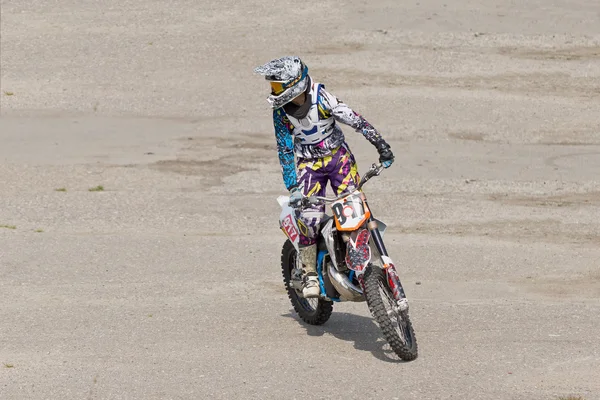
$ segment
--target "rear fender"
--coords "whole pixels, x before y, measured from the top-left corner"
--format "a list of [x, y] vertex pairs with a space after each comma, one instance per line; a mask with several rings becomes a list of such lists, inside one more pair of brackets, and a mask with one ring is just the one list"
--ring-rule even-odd
[[289, 205], [289, 196], [280, 196], [276, 199], [282, 208], [279, 220], [280, 228], [283, 232], [289, 239], [297, 251], [299, 251], [299, 230], [296, 218], [296, 210]]

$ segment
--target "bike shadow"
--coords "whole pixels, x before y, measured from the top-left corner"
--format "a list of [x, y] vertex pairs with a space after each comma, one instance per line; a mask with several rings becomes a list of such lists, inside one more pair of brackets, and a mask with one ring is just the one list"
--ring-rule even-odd
[[297, 321], [306, 331], [309, 336], [322, 336], [326, 334], [332, 335], [338, 339], [353, 343], [355, 349], [369, 352], [376, 358], [382, 361], [394, 363], [402, 363], [406, 362], [397, 356], [383, 337], [381, 331], [372, 318], [362, 316], [350, 313], [338, 312], [333, 313], [329, 320], [324, 325], [318, 326], [310, 325], [301, 320], [295, 313], [290, 312], [281, 316], [292, 318]]

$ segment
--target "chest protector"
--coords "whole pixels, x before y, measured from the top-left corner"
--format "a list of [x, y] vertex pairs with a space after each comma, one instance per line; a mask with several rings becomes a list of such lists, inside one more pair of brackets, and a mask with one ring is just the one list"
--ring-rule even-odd
[[301, 144], [308, 144], [310, 145], [319, 143], [333, 133], [334, 121], [333, 117], [326, 118], [324, 119], [320, 118], [318, 107], [318, 95], [321, 85], [317, 83], [313, 83], [309, 92], [312, 104], [305, 118], [298, 119], [288, 114], [287, 116], [294, 127], [293, 132], [292, 132], [297, 141], [299, 139]]

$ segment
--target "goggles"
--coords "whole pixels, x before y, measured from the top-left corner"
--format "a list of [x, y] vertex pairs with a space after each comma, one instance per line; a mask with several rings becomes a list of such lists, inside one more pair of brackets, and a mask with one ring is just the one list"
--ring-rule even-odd
[[303, 70], [301, 75], [294, 79], [290, 81], [270, 81], [271, 88], [272, 90], [272, 94], [277, 96], [282, 94], [285, 90], [295, 85], [307, 76], [308, 68], [305, 67]]

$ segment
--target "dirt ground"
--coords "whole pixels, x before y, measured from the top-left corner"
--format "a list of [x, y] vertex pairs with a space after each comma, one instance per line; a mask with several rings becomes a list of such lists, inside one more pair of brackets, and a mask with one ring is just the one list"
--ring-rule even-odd
[[[65, 1], [1, 0], [0, 241], [0, 399], [415, 399], [556, 400], [564, 398], [600, 399], [600, 6], [597, 0], [458, 0], [339, 2], [145, 0]], [[278, 163], [265, 82], [251, 70], [274, 57], [290, 54], [302, 56], [315, 79], [369, 120], [389, 142], [397, 157], [394, 166], [364, 187], [375, 215], [390, 226], [385, 239], [406, 288], [420, 351], [418, 360], [405, 364], [392, 356], [364, 303], [336, 303], [331, 320], [321, 328], [303, 325], [293, 311], [282, 286], [279, 259], [284, 237], [279, 229], [277, 196], [285, 193]], [[360, 135], [345, 127], [346, 136], [363, 172], [377, 159], [376, 150]]]

